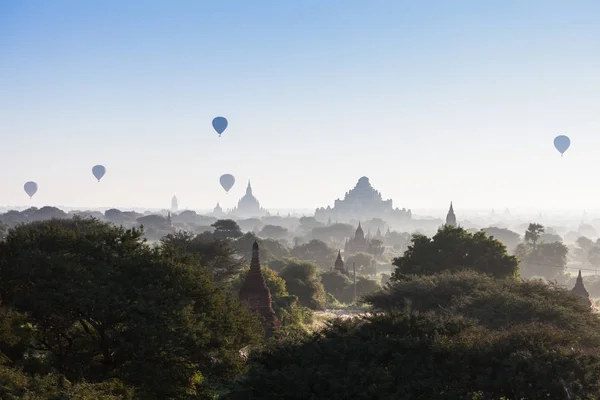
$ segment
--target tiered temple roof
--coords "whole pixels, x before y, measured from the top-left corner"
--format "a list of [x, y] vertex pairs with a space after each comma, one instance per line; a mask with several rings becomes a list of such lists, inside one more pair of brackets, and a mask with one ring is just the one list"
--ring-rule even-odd
[[245, 302], [252, 311], [257, 312], [263, 317], [266, 334], [269, 336], [277, 329], [281, 327], [281, 323], [276, 316], [272, 306], [272, 297], [261, 270], [259, 256], [259, 247], [257, 242], [254, 242], [252, 252], [252, 258], [249, 272], [245, 280], [239, 295], [241, 301]]
[[342, 221], [349, 221], [354, 219], [363, 220], [369, 220], [373, 218], [381, 218], [390, 221], [399, 221], [410, 220], [412, 216], [411, 210], [393, 208], [392, 200], [383, 200], [381, 193], [372, 187], [368, 177], [361, 177], [358, 181], [355, 187], [345, 194], [344, 199], [337, 199], [334, 203], [334, 207], [320, 208], [315, 211], [315, 218], [323, 222], [332, 219]]

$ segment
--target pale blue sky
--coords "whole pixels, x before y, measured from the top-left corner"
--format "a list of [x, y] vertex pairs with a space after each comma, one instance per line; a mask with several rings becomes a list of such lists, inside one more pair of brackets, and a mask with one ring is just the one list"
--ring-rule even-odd
[[[361, 175], [369, 176], [373, 185], [400, 208], [445, 208], [451, 199], [458, 208], [599, 208], [600, 186], [597, 170], [600, 142], [600, 1], [504, 0], [491, 1], [315, 0], [243, 0], [149, 1], [15, 0], [0, 2], [0, 205], [36, 205], [168, 207], [172, 194], [179, 196], [181, 206], [197, 209], [221, 204], [230, 208], [243, 193], [249, 177], [260, 202], [267, 208], [309, 208], [330, 204], [353, 186]], [[573, 143], [562, 159], [552, 144], [557, 134], [569, 134]], [[211, 119], [219, 114], [230, 120], [222, 139], [212, 130]], [[238, 180], [228, 196], [219, 185], [220, 174], [232, 173]], [[108, 173], [99, 185], [90, 172], [94, 164], [105, 164]], [[40, 189], [31, 202], [24, 193], [23, 183], [35, 180]]]

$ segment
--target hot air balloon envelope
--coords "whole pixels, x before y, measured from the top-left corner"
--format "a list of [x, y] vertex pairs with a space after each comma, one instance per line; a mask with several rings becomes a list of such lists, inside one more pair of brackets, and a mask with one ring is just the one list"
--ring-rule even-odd
[[106, 172], [106, 168], [104, 166], [100, 165], [97, 165], [92, 168], [92, 170], [93, 174], [98, 181], [99, 181], [102, 179]]
[[29, 181], [24, 184], [24, 189], [26, 193], [30, 198], [34, 196], [36, 193], [38, 189], [37, 183], [33, 182], [34, 181]]
[[562, 154], [560, 155], [564, 154], [570, 146], [571, 143], [570, 138], [564, 135], [559, 135], [561, 136], [557, 136], [554, 140], [554, 145], [557, 150]]
[[212, 125], [216, 132], [220, 135], [224, 132], [228, 125], [228, 122], [226, 118], [222, 117], [217, 117], [213, 119], [212, 124]]
[[220, 177], [220, 183], [223, 188], [227, 192], [232, 188], [235, 182], [235, 179], [233, 175], [229, 174], [225, 174]]

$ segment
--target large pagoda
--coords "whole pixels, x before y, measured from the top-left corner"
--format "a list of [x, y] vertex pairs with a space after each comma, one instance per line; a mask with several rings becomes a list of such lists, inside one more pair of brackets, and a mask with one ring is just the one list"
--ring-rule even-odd
[[231, 214], [237, 217], [242, 218], [248, 218], [268, 216], [268, 212], [260, 206], [258, 199], [254, 196], [250, 181], [248, 182], [245, 195], [239, 200], [237, 205], [231, 212]]
[[281, 327], [281, 323], [276, 316], [272, 306], [272, 299], [270, 291], [263, 276], [259, 259], [259, 247], [256, 240], [253, 245], [251, 263], [249, 272], [240, 291], [239, 297], [241, 301], [245, 302], [252, 311], [257, 312], [264, 318], [263, 322], [267, 336], [269, 336], [277, 329]]
[[411, 210], [394, 208], [391, 200], [383, 200], [381, 193], [372, 187], [368, 177], [361, 177], [358, 181], [354, 188], [345, 194], [344, 199], [337, 199], [334, 203], [334, 207], [318, 208], [315, 212], [315, 218], [322, 222], [328, 221], [330, 219], [342, 222], [348, 222], [352, 220], [369, 220], [373, 218], [380, 218], [389, 221], [399, 222], [409, 220], [412, 218]]

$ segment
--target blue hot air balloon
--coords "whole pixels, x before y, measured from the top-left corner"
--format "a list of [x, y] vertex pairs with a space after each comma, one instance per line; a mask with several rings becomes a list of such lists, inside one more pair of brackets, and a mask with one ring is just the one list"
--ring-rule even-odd
[[571, 143], [570, 138], [564, 135], [558, 135], [554, 140], [554, 145], [557, 150], [561, 153], [561, 157], [567, 151], [570, 146]]
[[214, 118], [212, 122], [212, 125], [215, 130], [219, 135], [220, 137], [223, 132], [224, 132], [228, 125], [228, 122], [226, 118], [220, 116], [215, 118]]
[[29, 181], [24, 184], [24, 189], [27, 195], [31, 198], [35, 195], [38, 189], [38, 184], [32, 181]]
[[92, 172], [95, 177], [98, 181], [99, 183], [101, 179], [102, 179], [106, 172], [106, 168], [104, 166], [100, 165], [97, 165], [92, 168]]
[[227, 192], [232, 188], [235, 183], [235, 179], [233, 175], [229, 174], [225, 174], [220, 177], [220, 183], [224, 190]]

